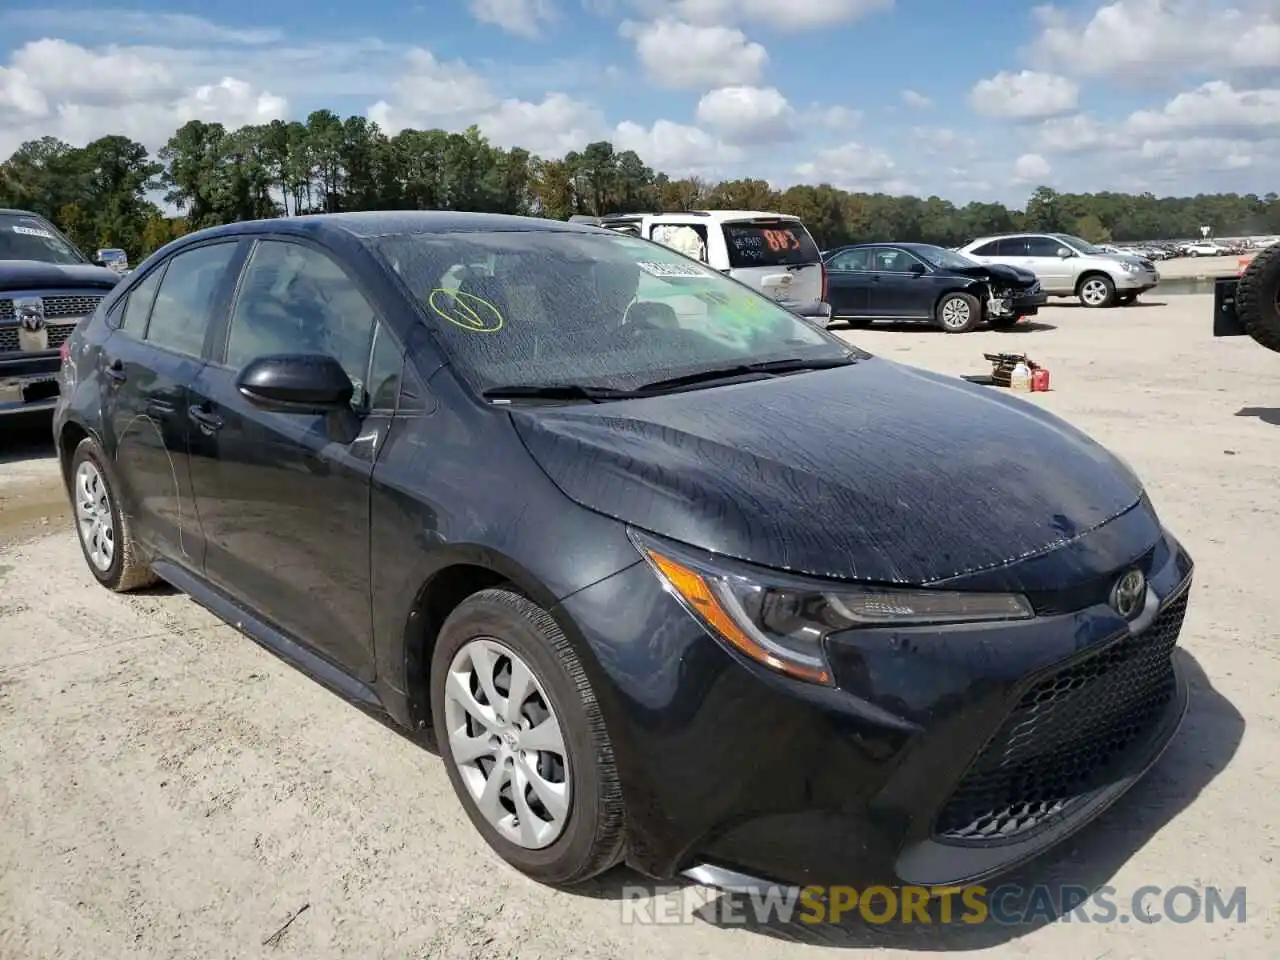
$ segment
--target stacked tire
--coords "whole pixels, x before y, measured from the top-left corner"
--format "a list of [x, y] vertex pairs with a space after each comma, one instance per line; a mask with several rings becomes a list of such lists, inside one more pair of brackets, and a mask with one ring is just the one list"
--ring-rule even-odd
[[1237, 316], [1248, 335], [1263, 347], [1280, 353], [1280, 244], [1275, 244], [1255, 256], [1238, 280], [1236, 292], [1236, 306]]

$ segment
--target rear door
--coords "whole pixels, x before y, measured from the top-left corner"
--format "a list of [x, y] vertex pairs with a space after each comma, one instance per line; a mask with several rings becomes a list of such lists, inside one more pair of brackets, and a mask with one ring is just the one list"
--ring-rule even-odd
[[852, 248], [835, 252], [827, 261], [828, 279], [828, 301], [831, 305], [833, 317], [846, 318], [859, 318], [869, 315], [869, 290], [871, 282], [871, 250], [867, 248]]
[[823, 294], [823, 268], [819, 248], [801, 221], [794, 218], [770, 217], [723, 221], [721, 225], [730, 276], [758, 290], [765, 295], [785, 305], [802, 305], [820, 301]]
[[108, 448], [113, 455], [122, 496], [133, 517], [135, 534], [145, 546], [166, 558], [198, 571], [203, 561], [204, 541], [192, 492], [187, 443], [189, 387], [205, 364], [206, 341], [219, 300], [227, 296], [242, 249], [234, 238], [186, 249], [148, 271], [109, 319], [115, 328], [103, 346], [104, 379], [108, 386], [102, 401]]

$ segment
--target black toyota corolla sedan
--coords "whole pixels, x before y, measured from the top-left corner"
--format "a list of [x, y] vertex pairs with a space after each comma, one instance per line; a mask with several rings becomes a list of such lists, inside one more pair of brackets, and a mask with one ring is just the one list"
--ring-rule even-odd
[[241, 223], [192, 234], [154, 254], [112, 292], [66, 347], [54, 430], [87, 568], [104, 587], [123, 592], [161, 578], [348, 699], [438, 743], [461, 806], [491, 846], [516, 868], [550, 884], [581, 882], [622, 859], [652, 877], [689, 876], [706, 883], [962, 883], [995, 874], [1040, 852], [1095, 817], [1153, 763], [1172, 736], [1187, 703], [1174, 655], [1193, 567], [1125, 464], [1060, 419], [1002, 393], [867, 355], [731, 279], [652, 242], [592, 227], [523, 218], [455, 213], [367, 213]]

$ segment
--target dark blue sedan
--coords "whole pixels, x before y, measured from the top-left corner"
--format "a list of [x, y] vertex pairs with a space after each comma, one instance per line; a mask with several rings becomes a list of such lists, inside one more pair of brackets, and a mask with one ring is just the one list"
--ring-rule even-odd
[[[163, 579], [345, 698], [438, 746], [463, 810], [494, 850], [520, 870], [549, 884], [579, 883], [624, 860], [647, 875], [738, 886], [745, 877], [804, 883], [966, 883], [1007, 869], [1070, 835], [1120, 796], [1163, 751], [1183, 715], [1187, 694], [1173, 655], [1191, 587], [1192, 563], [1124, 463], [1060, 419], [1014, 397], [870, 356], [713, 269], [639, 237], [548, 220], [456, 213], [364, 213], [240, 223], [195, 233], [157, 251], [119, 284], [67, 343], [53, 429], [88, 573], [107, 590], [126, 591]], [[388, 795], [406, 818], [439, 818]]]
[[911, 243], [875, 243], [846, 246], [823, 253], [828, 273], [828, 299], [832, 309], [831, 325], [867, 326], [878, 320], [931, 322], [950, 333], [965, 333], [986, 322], [993, 328], [1010, 328], [1024, 318], [1035, 315], [1047, 300], [1034, 273], [1009, 265], [983, 265], [960, 253], [929, 244]]

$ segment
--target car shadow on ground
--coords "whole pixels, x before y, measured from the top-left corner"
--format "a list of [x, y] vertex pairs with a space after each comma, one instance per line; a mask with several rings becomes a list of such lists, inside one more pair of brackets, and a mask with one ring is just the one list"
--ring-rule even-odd
[[1128, 304], [1114, 304], [1108, 308], [1087, 308], [1078, 301], [1069, 300], [1051, 301], [1049, 305], [1055, 308], [1078, 309], [1128, 310], [1136, 308], [1159, 307], [1167, 306], [1167, 301], [1137, 300]]
[[[757, 919], [751, 898], [737, 894], [735, 910], [726, 911], [721, 901], [726, 895], [697, 890], [693, 920], [731, 929], [745, 929], [767, 938], [810, 945], [854, 949], [894, 948], [932, 952], [981, 950], [1017, 940], [1059, 919], [1064, 911], [1053, 906], [1063, 894], [1076, 896], [1108, 894], [1108, 900], [1081, 907], [1086, 919], [1106, 912], [1102, 902], [1114, 904], [1117, 916], [1129, 916], [1130, 899], [1144, 883], [1171, 886], [1196, 883], [1193, 877], [1139, 877], [1134, 889], [1106, 890], [1116, 873], [1160, 830], [1183, 811], [1230, 763], [1243, 737], [1246, 721], [1227, 699], [1217, 692], [1193, 656], [1181, 648], [1177, 655], [1191, 689], [1190, 707], [1182, 726], [1159, 763], [1106, 813], [1058, 848], [986, 886], [989, 891], [1001, 886], [1011, 893], [1000, 898], [1000, 916], [1020, 918], [1017, 923], [967, 919], [960, 897], [953, 897], [950, 923], [940, 911], [941, 900], [931, 903], [931, 921], [869, 923], [854, 910], [837, 924]], [[645, 914], [629, 910], [625, 901], [639, 890], [670, 889], [672, 884], [658, 884], [627, 868], [618, 868], [571, 892], [595, 898], [620, 900], [620, 919]], [[1158, 910], [1159, 900], [1148, 897], [1141, 903]], [[686, 892], [695, 892], [694, 885], [685, 882]], [[1043, 898], [1047, 889], [1054, 903]]]
[[0, 421], [3, 425], [3, 440], [0, 444], [0, 465], [43, 459], [54, 456], [55, 452], [49, 414], [39, 415], [15, 414], [7, 415]]
[[[939, 327], [926, 321], [884, 321], [874, 323], [870, 326], [860, 327], [843, 324], [833, 324], [830, 329], [837, 332], [855, 334], [870, 331], [880, 331], [920, 333], [930, 332], [945, 336], [945, 331]], [[1056, 329], [1056, 325], [1037, 320], [1022, 322], [1011, 328], [995, 328], [980, 326], [971, 332], [992, 332], [1002, 334], [1017, 334], [1041, 332]]]
[[1235, 416], [1240, 417], [1254, 417], [1267, 424], [1280, 426], [1280, 408], [1272, 407], [1244, 407], [1236, 412]]

